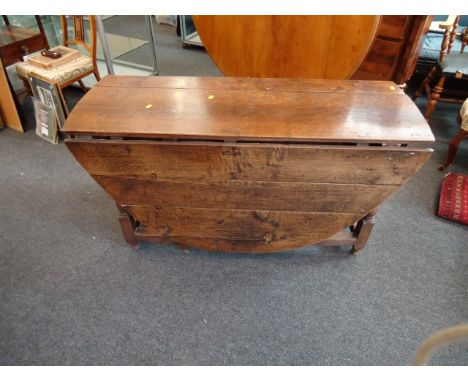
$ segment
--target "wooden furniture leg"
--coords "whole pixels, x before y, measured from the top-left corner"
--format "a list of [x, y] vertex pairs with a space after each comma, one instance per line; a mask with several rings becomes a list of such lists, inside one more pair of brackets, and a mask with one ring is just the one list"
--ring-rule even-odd
[[446, 160], [439, 168], [439, 170], [442, 171], [448, 167], [453, 161], [457, 152], [459, 144], [463, 139], [468, 138], [468, 131], [462, 130], [451, 140], [448, 152], [448, 155]]
[[355, 230], [356, 241], [353, 246], [352, 253], [354, 255], [365, 246], [372, 230], [375, 222], [375, 216], [378, 210], [373, 210], [366, 216], [362, 219], [358, 221]]
[[82, 80], [80, 80], [82, 79], [78, 80], [80, 86], [84, 94], [89, 90], [84, 84]]
[[429, 120], [432, 114], [436, 107], [437, 103], [441, 96], [442, 91], [443, 91], [446, 78], [442, 73], [440, 80], [439, 78], [439, 80], [432, 93], [430, 99], [428, 103], [426, 112], [424, 116], [426, 120]]
[[94, 71], [94, 73], [93, 71], [95, 77], [98, 82], [100, 81], [100, 76], [98, 71], [96, 67]]
[[128, 244], [132, 246], [134, 249], [138, 249], [140, 243], [137, 239], [135, 235], [136, 223], [132, 216], [131, 216], [123, 209], [119, 206], [117, 206], [119, 210], [119, 222], [120, 222], [123, 234]]
[[33, 96], [32, 89], [31, 91], [31, 86], [28, 80], [24, 78], [21, 77], [21, 79], [23, 82], [24, 88], [25, 86], [26, 91], [29, 96]]
[[434, 67], [432, 69], [426, 77], [421, 84], [420, 88], [415, 92], [412, 98], [413, 101], [417, 100], [422, 94], [422, 93], [426, 88], [432, 81], [437, 71], [437, 69], [438, 68]]

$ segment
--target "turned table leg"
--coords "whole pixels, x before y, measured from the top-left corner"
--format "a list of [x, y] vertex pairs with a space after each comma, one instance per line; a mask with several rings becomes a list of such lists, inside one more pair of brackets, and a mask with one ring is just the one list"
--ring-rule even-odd
[[420, 88], [415, 92], [412, 98], [413, 101], [417, 100], [422, 94], [426, 89], [429, 84], [431, 83], [437, 72], [437, 68], [435, 67], [433, 67], [429, 74], [426, 77], [421, 84]]
[[444, 88], [445, 80], [446, 82], [446, 78], [442, 73], [442, 77], [439, 80], [432, 93], [431, 93], [429, 101], [427, 105], [427, 109], [424, 116], [426, 120], [430, 121], [429, 120], [436, 107], [437, 104], [441, 96], [441, 94]]
[[135, 250], [139, 247], [140, 243], [137, 239], [135, 235], [136, 224], [134, 219], [123, 209], [117, 205], [119, 212], [119, 222], [120, 222], [123, 234], [128, 244], [132, 246]]
[[355, 230], [356, 242], [353, 246], [352, 250], [352, 254], [355, 254], [365, 246], [372, 230], [375, 222], [375, 216], [378, 210], [374, 210], [367, 214], [363, 219], [359, 220], [356, 226]]

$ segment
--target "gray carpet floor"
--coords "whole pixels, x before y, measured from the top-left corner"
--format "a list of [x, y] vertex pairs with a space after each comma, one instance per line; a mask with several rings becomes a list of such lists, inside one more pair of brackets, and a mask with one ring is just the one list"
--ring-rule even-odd
[[[176, 28], [166, 25], [156, 25], [155, 37], [157, 49], [156, 54], [158, 63], [159, 73], [161, 75], [206, 76], [218, 76], [223, 75], [213, 63], [203, 48], [191, 46], [183, 50], [181, 38], [176, 35]], [[119, 62], [123, 61], [132, 62], [139, 64], [146, 64], [151, 62], [149, 46], [146, 44], [140, 47], [118, 57]]]
[[[255, 255], [209, 253], [201, 250], [185, 250], [169, 245], [145, 244], [135, 252], [123, 240], [113, 201], [82, 169], [63, 144], [51, 145], [35, 136], [32, 130], [31, 106], [28, 100], [24, 107], [29, 120], [29, 131], [23, 135], [8, 129], [0, 132], [0, 365], [80, 365], [84, 364], [225, 365], [408, 365], [419, 344], [436, 330], [468, 321], [468, 228], [440, 219], [435, 215], [440, 185], [444, 175], [436, 169], [445, 158], [448, 142], [458, 129], [455, 118], [459, 106], [441, 104], [430, 123], [437, 138], [434, 155], [419, 173], [383, 204], [367, 247], [354, 257], [348, 254], [348, 248], [312, 247], [277, 254]], [[455, 344], [440, 351], [430, 360], [433, 365], [468, 365], [468, 344]], [[468, 173], [468, 142], [463, 142], [451, 171]], [[72, 105], [81, 94], [71, 88], [66, 96]], [[181, 68], [166, 68], [165, 74], [183, 74]], [[199, 73], [209, 73], [213, 66], [199, 68]], [[417, 103], [423, 108], [424, 99]]]
[[[186, 49], [182, 49], [183, 45], [181, 39], [176, 33], [176, 28], [172, 26], [162, 24], [158, 24], [154, 20], [156, 52], [156, 56], [160, 75], [208, 76], [218, 76], [222, 75], [218, 68], [213, 64], [210, 58], [205, 52], [203, 48], [190, 46]], [[106, 32], [122, 36], [147, 40], [149, 39], [148, 34], [147, 27], [142, 16], [135, 15], [131, 16], [126, 15], [124, 16], [114, 16], [104, 21], [105, 28]], [[119, 63], [135, 64], [146, 66], [152, 66], [152, 51], [148, 43], [117, 57]]]

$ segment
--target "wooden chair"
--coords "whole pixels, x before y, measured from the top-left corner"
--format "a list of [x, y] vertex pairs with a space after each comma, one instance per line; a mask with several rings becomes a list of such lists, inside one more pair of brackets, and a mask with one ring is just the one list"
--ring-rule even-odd
[[[463, 99], [454, 97], [442, 96], [443, 89], [447, 78], [453, 78], [463, 80], [468, 79], [468, 53], [464, 53], [464, 49], [468, 42], [467, 27], [463, 32], [460, 52], [451, 52], [452, 47], [457, 36], [457, 31], [459, 16], [449, 16], [448, 20], [440, 23], [439, 27], [444, 30], [444, 37], [442, 41], [440, 56], [437, 64], [423, 81], [419, 90], [414, 93], [413, 100], [419, 98], [425, 89], [429, 98], [427, 108], [425, 114], [425, 118], [429, 120], [439, 101], [454, 103], [462, 103], [466, 96], [466, 94]], [[437, 83], [431, 93], [430, 85], [432, 81], [437, 79]]]
[[450, 143], [447, 160], [439, 168], [441, 171], [447, 168], [453, 161], [455, 157], [459, 145], [462, 140], [468, 138], [468, 98], [464, 103], [458, 116], [458, 120], [460, 124], [461, 128], [458, 134], [454, 137]]
[[95, 16], [89, 16], [90, 32], [90, 44], [88, 45], [85, 40], [84, 16], [72, 16], [74, 24], [74, 38], [69, 40], [68, 31], [68, 24], [66, 16], [61, 16], [63, 43], [64, 46], [77, 45], [84, 47], [89, 52], [89, 56], [82, 55], [78, 58], [72, 61], [50, 69], [40, 68], [27, 62], [19, 63], [16, 68], [18, 74], [22, 78], [27, 80], [29, 74], [33, 73], [44, 79], [58, 84], [61, 89], [62, 89], [76, 82], [78, 82], [84, 92], [88, 91], [81, 79], [93, 73], [98, 82], [100, 79], [96, 59], [96, 25]]

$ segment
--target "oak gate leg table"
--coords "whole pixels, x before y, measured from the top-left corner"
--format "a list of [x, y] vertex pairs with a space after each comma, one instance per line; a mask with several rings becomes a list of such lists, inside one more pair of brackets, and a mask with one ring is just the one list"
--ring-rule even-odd
[[394, 82], [379, 81], [311, 80], [233, 78], [107, 76], [81, 99], [65, 123], [66, 144], [77, 160], [95, 180], [117, 203], [124, 236], [130, 245], [137, 247], [140, 241], [171, 242], [212, 251], [261, 253], [286, 250], [315, 244], [352, 246], [355, 253], [364, 246], [373, 227], [373, 217], [379, 205], [413, 175], [429, 158], [434, 138], [428, 125], [415, 105]]

